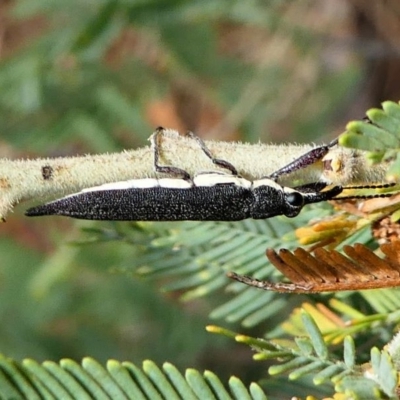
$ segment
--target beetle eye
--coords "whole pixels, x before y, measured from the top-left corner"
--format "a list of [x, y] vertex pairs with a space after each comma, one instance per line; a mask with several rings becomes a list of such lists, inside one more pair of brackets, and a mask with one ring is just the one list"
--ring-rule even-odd
[[303, 206], [304, 202], [304, 199], [301, 193], [297, 192], [291, 192], [286, 195], [286, 200], [291, 206], [300, 207], [298, 206]]

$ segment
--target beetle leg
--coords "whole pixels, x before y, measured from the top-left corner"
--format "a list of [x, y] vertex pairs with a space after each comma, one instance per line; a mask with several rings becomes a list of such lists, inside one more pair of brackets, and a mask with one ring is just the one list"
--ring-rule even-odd
[[230, 163], [228, 161], [221, 159], [215, 158], [211, 153], [204, 142], [201, 138], [190, 131], [189, 131], [185, 134], [189, 137], [197, 141], [202, 150], [211, 161], [216, 165], [224, 169], [225, 169], [229, 170], [232, 174], [233, 175], [238, 175], [237, 169]]
[[164, 173], [179, 177], [185, 180], [192, 180], [188, 172], [180, 168], [174, 166], [168, 165], [159, 165], [160, 151], [160, 139], [164, 132], [164, 128], [158, 127], [153, 134], [150, 139], [154, 157], [154, 168], [156, 172], [160, 173]]
[[332, 140], [329, 144], [317, 147], [309, 151], [285, 166], [272, 173], [268, 178], [276, 181], [281, 175], [285, 175], [306, 167], [313, 164], [318, 161], [322, 159], [329, 151], [333, 147], [338, 144], [338, 138]]

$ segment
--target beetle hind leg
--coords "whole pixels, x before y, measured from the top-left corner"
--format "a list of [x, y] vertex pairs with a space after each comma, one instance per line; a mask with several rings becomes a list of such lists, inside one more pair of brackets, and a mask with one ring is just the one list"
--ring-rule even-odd
[[239, 175], [237, 170], [232, 164], [225, 160], [217, 158], [215, 158], [207, 147], [203, 140], [192, 132], [188, 131], [185, 135], [195, 140], [199, 145], [202, 150], [205, 154], [213, 163], [221, 168], [225, 169], [230, 171], [232, 175]]

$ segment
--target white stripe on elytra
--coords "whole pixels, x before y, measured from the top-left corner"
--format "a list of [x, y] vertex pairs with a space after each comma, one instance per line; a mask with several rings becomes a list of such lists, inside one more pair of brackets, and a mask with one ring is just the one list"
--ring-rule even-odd
[[188, 189], [192, 187], [193, 187], [193, 183], [191, 181], [187, 181], [183, 179], [169, 178], [158, 179], [158, 185], [161, 187], [167, 188], [184, 189]]
[[[196, 175], [193, 179], [193, 182], [177, 178], [164, 178], [158, 179], [152, 178], [136, 179], [114, 182], [88, 188], [84, 188], [80, 193], [88, 193], [97, 191], [114, 190], [143, 189], [157, 187], [176, 189], [189, 189], [194, 186], [199, 187], [211, 187], [220, 184], [232, 184], [236, 186], [249, 189], [253, 189], [262, 186], [267, 186], [275, 188], [277, 190], [283, 190], [283, 188], [273, 180], [264, 178], [253, 182], [238, 176], [215, 173], [204, 173]], [[75, 196], [79, 193], [75, 193], [65, 197]], [[291, 190], [285, 187], [285, 191], [291, 191]]]
[[109, 183], [94, 187], [86, 188], [81, 191], [81, 193], [86, 193], [94, 191], [115, 190], [140, 189], [159, 187], [183, 189], [190, 188], [194, 185], [190, 181], [186, 181], [182, 179], [173, 179], [169, 178], [161, 179], [147, 178], [142, 179], [134, 179], [125, 181], [121, 181]]
[[98, 186], [83, 189], [81, 192], [101, 191], [104, 190], [121, 190], [135, 188], [149, 188], [158, 186], [158, 179], [146, 178], [144, 179], [136, 179], [109, 183]]
[[251, 188], [252, 182], [240, 177], [231, 175], [223, 175], [216, 173], [209, 173], [207, 174], [199, 174], [193, 178], [194, 185], [200, 187], [209, 187], [214, 186], [220, 184], [233, 184], [240, 187], [247, 188]]

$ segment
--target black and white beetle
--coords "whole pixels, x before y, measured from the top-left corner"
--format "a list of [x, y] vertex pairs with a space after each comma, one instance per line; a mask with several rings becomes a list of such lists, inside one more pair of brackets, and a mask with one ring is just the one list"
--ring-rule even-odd
[[[212, 162], [231, 173], [201, 173], [191, 178], [187, 172], [177, 167], [159, 165], [159, 140], [163, 133], [163, 128], [158, 128], [151, 138], [154, 157], [154, 167], [156, 172], [169, 174], [169, 178], [154, 179], [150, 178], [122, 181], [89, 188], [46, 204], [31, 208], [26, 211], [26, 216], [62, 215], [80, 219], [100, 220], [155, 221], [205, 220], [218, 221], [235, 221], [249, 218], [264, 219], [279, 215], [290, 217], [296, 217], [305, 205], [330, 200], [342, 192], [342, 186], [336, 186], [320, 193], [325, 184], [295, 189], [282, 186], [275, 182], [276, 177], [287, 172], [286, 167], [268, 177], [253, 181], [247, 180], [240, 176], [234, 166], [225, 160], [214, 158], [202, 140], [193, 134], [188, 134], [198, 142], [202, 150]], [[303, 167], [313, 162], [316, 154], [308, 154], [290, 165], [290, 170]], [[325, 150], [334, 145], [334, 141]]]

